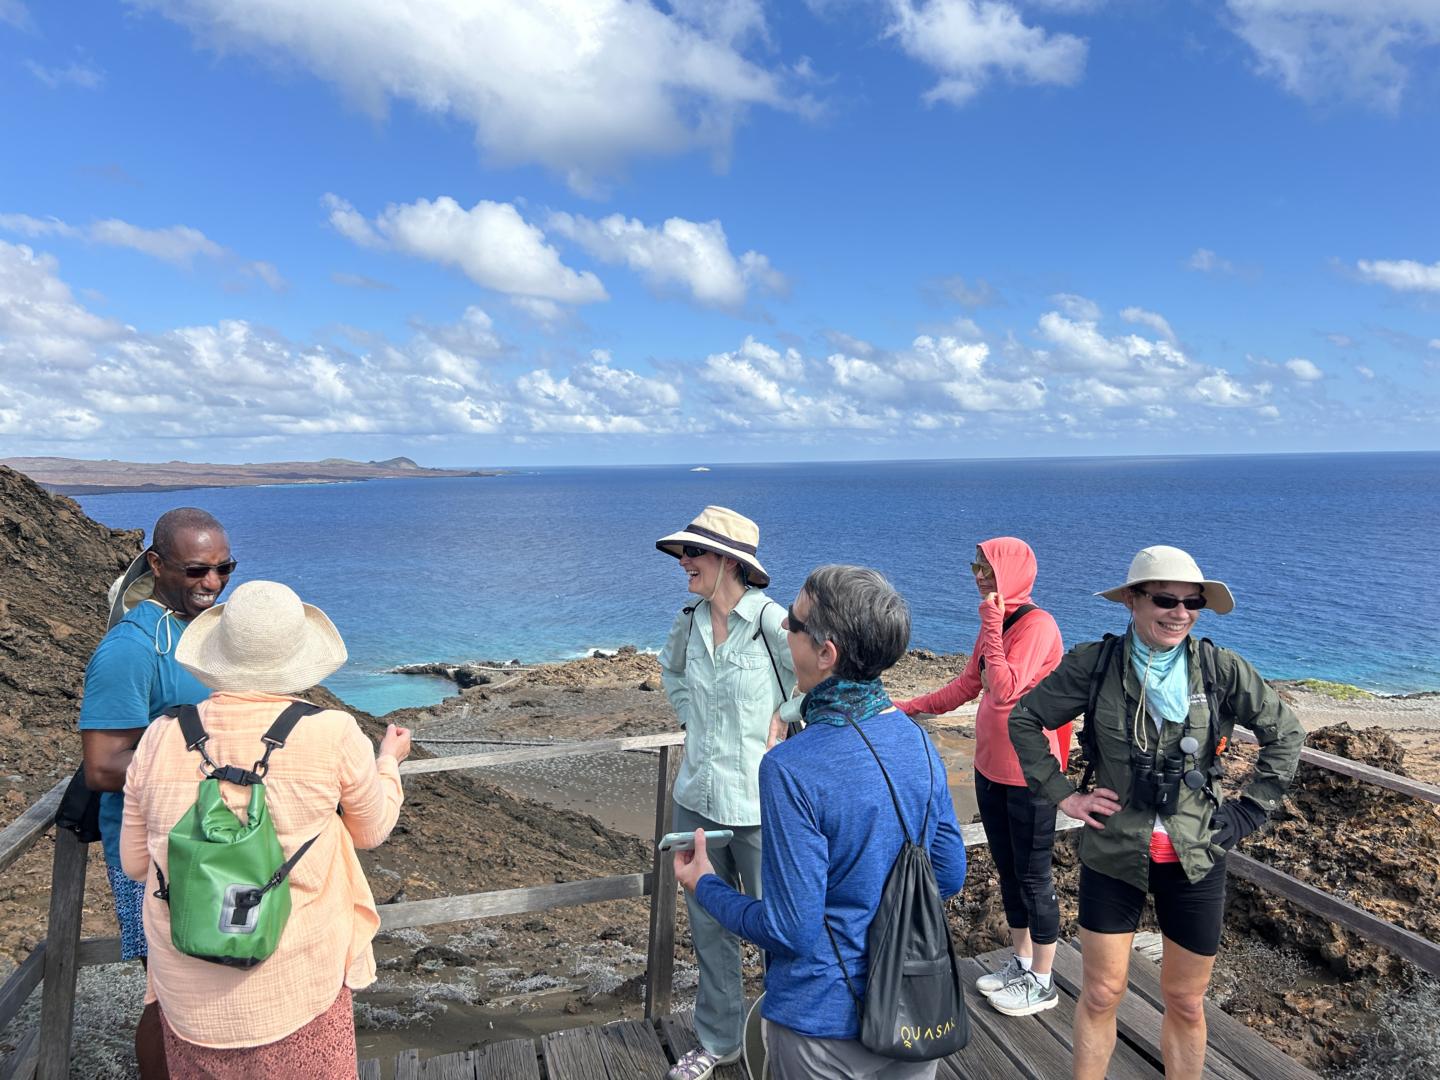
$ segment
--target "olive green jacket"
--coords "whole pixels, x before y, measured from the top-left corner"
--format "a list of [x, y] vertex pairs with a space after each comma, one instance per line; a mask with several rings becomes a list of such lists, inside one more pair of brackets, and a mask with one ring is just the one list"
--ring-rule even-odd
[[[1141, 687], [1130, 660], [1130, 642], [1126, 635], [1120, 669], [1113, 662], [1100, 687], [1095, 711], [1096, 739], [1095, 786], [1116, 791], [1123, 808], [1105, 820], [1104, 829], [1082, 828], [1078, 853], [1085, 866], [1144, 890], [1148, 887], [1149, 847], [1155, 811], [1130, 808], [1132, 727], [1141, 698]], [[1298, 720], [1249, 663], [1230, 650], [1217, 649], [1217, 693], [1221, 734], [1228, 743], [1235, 723], [1253, 730], [1261, 747], [1255, 777], [1243, 793], [1271, 813], [1294, 777], [1305, 733]], [[1082, 715], [1088, 703], [1090, 679], [1103, 643], [1082, 643], [1069, 652], [1054, 671], [1016, 704], [1009, 719], [1009, 732], [1030, 789], [1057, 804], [1076, 791], [1057, 764], [1042, 729], [1054, 729]], [[1225, 853], [1212, 839], [1211, 821], [1214, 805], [1202, 790], [1191, 790], [1182, 783], [1176, 813], [1163, 820], [1189, 881], [1199, 881]], [[1194, 736], [1202, 749], [1195, 756], [1195, 767], [1207, 771], [1214, 758], [1208, 735], [1209, 713], [1200, 667], [1198, 638], [1187, 639], [1191, 696], [1186, 723], [1163, 723], [1159, 735], [1143, 709], [1140, 720], [1153, 751], [1157, 773], [1166, 757], [1176, 755], [1184, 735]], [[1211, 784], [1217, 799], [1224, 798], [1219, 780]]]

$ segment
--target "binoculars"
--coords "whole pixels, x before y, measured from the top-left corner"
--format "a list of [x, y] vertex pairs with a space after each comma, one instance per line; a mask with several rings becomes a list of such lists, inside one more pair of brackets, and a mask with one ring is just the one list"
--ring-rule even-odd
[[1131, 788], [1129, 802], [1130, 808], [1152, 811], [1164, 816], [1173, 815], [1178, 805], [1180, 787], [1185, 773], [1181, 759], [1166, 759], [1158, 771], [1151, 755], [1137, 748], [1132, 748], [1131, 761]]

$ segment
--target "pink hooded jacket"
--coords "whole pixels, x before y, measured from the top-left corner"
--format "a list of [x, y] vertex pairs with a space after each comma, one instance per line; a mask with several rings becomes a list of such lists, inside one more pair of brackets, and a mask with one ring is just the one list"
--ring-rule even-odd
[[[908, 714], [949, 712], [984, 692], [976, 717], [976, 769], [994, 783], [1025, 787], [1025, 778], [1008, 734], [1008, 718], [1014, 704], [1056, 667], [1063, 655], [1062, 638], [1053, 616], [1041, 609], [1032, 610], [1002, 633], [1004, 613], [982, 600], [979, 607], [981, 626], [971, 658], [961, 675], [944, 687], [929, 694], [895, 704]], [[979, 546], [995, 572], [997, 590], [1008, 613], [1031, 601], [1031, 591], [1037, 571], [1036, 556], [1026, 543], [1010, 536], [983, 541]], [[1067, 765], [1072, 724], [1047, 732], [1051, 749], [1062, 769]]]

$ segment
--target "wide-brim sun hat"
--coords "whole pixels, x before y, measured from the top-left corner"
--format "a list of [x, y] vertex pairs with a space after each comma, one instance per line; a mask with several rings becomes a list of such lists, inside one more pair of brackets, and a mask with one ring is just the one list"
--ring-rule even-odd
[[1203, 587], [1207, 609], [1221, 615], [1227, 614], [1234, 609], [1235, 601], [1230, 589], [1224, 582], [1206, 578], [1191, 555], [1179, 548], [1163, 545], [1143, 548], [1132, 560], [1126, 582], [1122, 585], [1094, 594], [1121, 604], [1131, 586], [1153, 581], [1171, 581], [1197, 584]]
[[212, 606], [189, 623], [174, 651], [177, 662], [212, 690], [288, 694], [311, 688], [346, 663], [348, 650], [332, 622], [319, 608], [303, 603], [291, 588], [273, 581], [249, 581], [235, 588], [228, 602]]
[[682, 556], [683, 547], [689, 545], [735, 559], [748, 569], [748, 583], [763, 588], [769, 584], [770, 578], [756, 557], [760, 532], [754, 521], [728, 508], [708, 505], [685, 529], [661, 538], [656, 543], [657, 549], [678, 559]]

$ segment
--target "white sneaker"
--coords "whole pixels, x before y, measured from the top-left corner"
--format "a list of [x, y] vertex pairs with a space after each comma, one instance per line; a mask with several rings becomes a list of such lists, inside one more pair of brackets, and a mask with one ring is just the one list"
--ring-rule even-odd
[[701, 1046], [684, 1054], [667, 1074], [667, 1080], [704, 1080], [711, 1076], [716, 1067], [738, 1062], [742, 1055], [742, 1048], [738, 1048], [730, 1054], [719, 1056], [712, 1054]]
[[1013, 1016], [1026, 1016], [1058, 1006], [1058, 991], [1052, 978], [1049, 987], [1042, 986], [1032, 971], [1024, 971], [1021, 977], [1011, 982], [1001, 990], [989, 996], [989, 1004], [1003, 1014]]
[[1012, 954], [1010, 958], [1002, 968], [995, 972], [986, 974], [977, 979], [975, 985], [977, 990], [987, 997], [998, 992], [1023, 975], [1025, 971], [1017, 955]]

